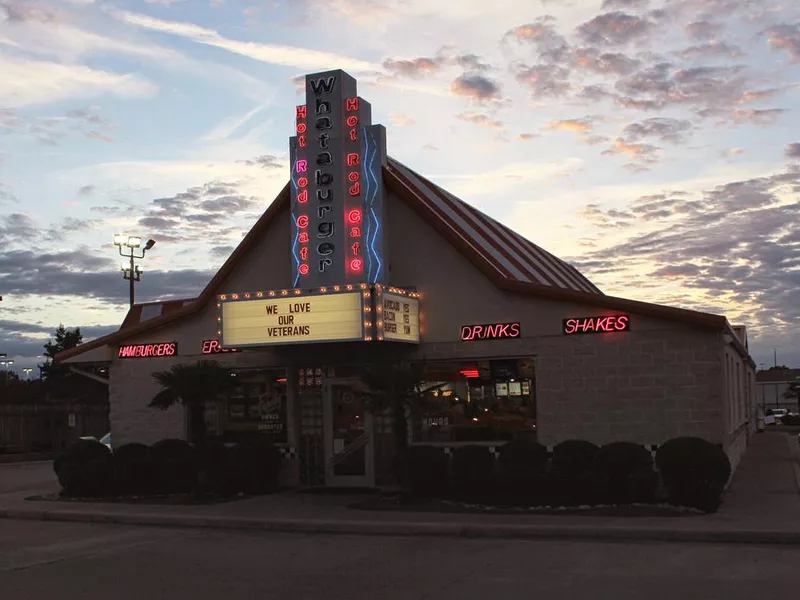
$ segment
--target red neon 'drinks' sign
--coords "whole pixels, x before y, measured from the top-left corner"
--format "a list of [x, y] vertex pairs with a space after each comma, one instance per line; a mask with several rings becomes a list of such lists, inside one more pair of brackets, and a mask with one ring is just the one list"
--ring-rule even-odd
[[118, 358], [136, 358], [173, 356], [177, 354], [177, 342], [168, 342], [166, 343], [144, 344], [132, 344], [120, 346], [118, 350]]
[[461, 341], [472, 341], [498, 339], [508, 339], [519, 338], [521, 334], [520, 324], [517, 321], [512, 323], [481, 324], [475, 325], [466, 325], [461, 327]]
[[582, 317], [565, 319], [563, 322], [563, 333], [567, 335], [593, 333], [601, 333], [622, 332], [630, 330], [630, 315], [612, 315], [610, 316]]

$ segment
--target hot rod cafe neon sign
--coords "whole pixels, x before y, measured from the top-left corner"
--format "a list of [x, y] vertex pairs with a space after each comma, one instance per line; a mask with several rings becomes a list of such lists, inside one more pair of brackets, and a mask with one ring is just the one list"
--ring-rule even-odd
[[519, 338], [521, 334], [520, 324], [517, 321], [512, 323], [501, 323], [489, 324], [467, 325], [461, 327], [461, 341], [467, 341], [487, 340], [496, 339], [508, 339]]
[[563, 333], [567, 335], [591, 333], [604, 333], [630, 331], [630, 315], [612, 315], [610, 316], [581, 317], [575, 318], [568, 318], [563, 321]]

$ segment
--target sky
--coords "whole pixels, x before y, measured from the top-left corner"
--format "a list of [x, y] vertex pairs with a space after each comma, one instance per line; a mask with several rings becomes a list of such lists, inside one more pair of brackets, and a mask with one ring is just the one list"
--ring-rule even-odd
[[302, 93], [297, 84], [304, 74], [341, 67], [359, 80], [359, 93], [373, 105], [373, 122], [386, 125], [389, 154], [556, 255], [573, 263], [607, 294], [722, 314], [748, 327], [751, 351], [757, 364], [800, 366], [800, 53], [800, 3], [791, 0], [325, 0], [0, 0], [0, 321], [0, 351], [14, 358], [17, 371], [34, 364], [59, 323], [82, 328], [85, 340], [117, 329], [127, 310], [127, 289], [112, 238], [119, 231], [158, 241], [141, 264], [144, 271], [136, 292], [138, 301], [195, 296], [288, 181], [288, 141]]

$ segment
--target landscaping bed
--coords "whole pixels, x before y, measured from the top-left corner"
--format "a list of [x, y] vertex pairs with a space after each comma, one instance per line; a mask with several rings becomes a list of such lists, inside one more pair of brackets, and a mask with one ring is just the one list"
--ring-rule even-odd
[[596, 505], [562, 506], [497, 504], [478, 503], [474, 502], [432, 498], [415, 498], [396, 494], [373, 498], [349, 504], [348, 508], [356, 510], [440, 513], [522, 515], [566, 515], [589, 516], [628, 517], [689, 517], [704, 514], [701, 510], [664, 503], [659, 504]]

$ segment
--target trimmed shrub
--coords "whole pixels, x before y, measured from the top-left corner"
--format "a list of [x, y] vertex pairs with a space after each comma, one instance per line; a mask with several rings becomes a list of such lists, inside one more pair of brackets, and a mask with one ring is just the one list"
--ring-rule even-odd
[[547, 448], [537, 442], [524, 440], [516, 440], [503, 445], [499, 448], [497, 467], [498, 489], [507, 494], [527, 496], [536, 492], [542, 492], [547, 483], [546, 479], [548, 462]]
[[715, 512], [721, 503], [722, 494], [731, 474], [731, 466], [728, 457], [720, 447], [700, 438], [692, 437], [680, 437], [669, 440], [657, 449], [656, 463], [671, 503], [699, 509], [708, 512]]
[[598, 502], [598, 491], [601, 487], [601, 480], [595, 469], [595, 461], [600, 449], [596, 444], [583, 440], [567, 440], [554, 447], [551, 468], [556, 503], [567, 505], [584, 504], [592, 504]]
[[94, 440], [79, 440], [66, 448], [64, 452], [55, 459], [53, 467], [56, 473], [64, 495], [79, 497], [100, 497], [110, 493], [112, 466], [111, 451], [103, 444]]
[[630, 442], [612, 442], [601, 447], [595, 459], [595, 466], [600, 479], [601, 487], [600, 491], [603, 501], [615, 503], [650, 502], [654, 500], [658, 487], [658, 475], [653, 469], [653, 462], [650, 452], [642, 445]]
[[130, 494], [145, 494], [153, 492], [155, 476], [151, 448], [141, 443], [131, 443], [122, 445], [116, 449], [112, 456], [114, 489], [117, 493], [125, 495]]
[[453, 470], [455, 490], [461, 493], [473, 496], [477, 495], [481, 496], [493, 493], [495, 486], [495, 458], [487, 446], [471, 445], [457, 448], [453, 456]]
[[255, 439], [240, 443], [229, 449], [232, 481], [232, 491], [256, 495], [270, 492], [276, 490], [282, 462], [282, 457], [279, 451], [268, 439]]
[[230, 450], [222, 443], [218, 441], [207, 441], [197, 446], [196, 445], [197, 475], [198, 490], [204, 493], [210, 493], [226, 495], [235, 492], [234, 467]]
[[197, 470], [195, 450], [187, 441], [176, 439], [166, 439], [155, 443], [152, 447], [151, 454], [154, 467], [156, 490], [162, 494], [188, 493], [194, 490], [197, 480]]
[[442, 494], [447, 490], [449, 479], [449, 460], [443, 448], [433, 446], [413, 445], [407, 449], [407, 476], [412, 493], [422, 496], [433, 496]]

